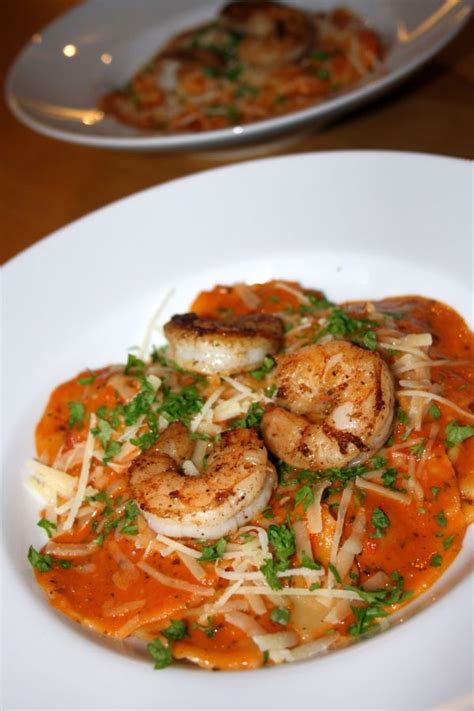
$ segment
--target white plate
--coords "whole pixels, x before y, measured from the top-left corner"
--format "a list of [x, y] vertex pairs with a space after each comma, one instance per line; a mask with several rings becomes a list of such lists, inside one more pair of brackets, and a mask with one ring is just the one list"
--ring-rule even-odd
[[[124, 84], [138, 67], [142, 66], [170, 36], [183, 29], [192, 27], [212, 17], [223, 4], [223, 0], [117, 0], [91, 0], [69, 12], [35, 35], [18, 56], [8, 76], [6, 87], [7, 102], [17, 118], [31, 128], [51, 137], [75, 143], [111, 148], [155, 150], [195, 149], [239, 145], [244, 142], [265, 140], [314, 122], [326, 120], [357, 106], [386, 91], [423, 64], [453, 38], [466, 21], [472, 9], [469, 0], [350, 0], [348, 5], [362, 15], [381, 34], [388, 49], [386, 59], [381, 69], [355, 88], [313, 107], [284, 116], [244, 126], [191, 134], [163, 136], [140, 132], [109, 118], [102, 119], [96, 108], [99, 98], [112, 88]], [[342, 4], [337, 0], [287, 0], [301, 7], [326, 9]]]
[[139, 342], [149, 318], [170, 286], [177, 289], [164, 317], [186, 308], [198, 289], [244, 279], [252, 283], [278, 276], [324, 289], [333, 300], [417, 293], [445, 300], [472, 322], [471, 228], [472, 168], [468, 162], [413, 154], [344, 152], [301, 155], [247, 163], [204, 173], [142, 192], [73, 223], [15, 258], [4, 269], [5, 328], [3, 529], [5, 706], [9, 708], [96, 708], [291, 709], [430, 709], [466, 694], [471, 684], [470, 637], [471, 585], [466, 573], [470, 555], [467, 545], [438, 585], [404, 612], [405, 617], [439, 598], [433, 606], [376, 638], [316, 660], [253, 672], [212, 674], [179, 666], [156, 672], [149, 661], [131, 657], [68, 622], [47, 605], [26, 561], [27, 547], [42, 540], [36, 524], [38, 505], [23, 488], [26, 459], [33, 454], [33, 430], [53, 386], [84, 368], [123, 360], [127, 348]]

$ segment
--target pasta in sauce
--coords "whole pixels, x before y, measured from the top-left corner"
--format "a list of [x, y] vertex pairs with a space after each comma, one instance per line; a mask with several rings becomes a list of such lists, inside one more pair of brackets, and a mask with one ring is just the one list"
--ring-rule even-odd
[[31, 461], [29, 485], [44, 501], [39, 524], [49, 539], [40, 551], [30, 546], [28, 558], [51, 606], [84, 626], [117, 639], [140, 638], [159, 669], [176, 660], [186, 660], [206, 669], [239, 670], [301, 659], [341, 647], [383, 628], [387, 617], [432, 585], [459, 553], [466, 527], [474, 519], [474, 346], [473, 335], [457, 312], [442, 303], [413, 295], [373, 302], [330, 303], [322, 293], [292, 282], [274, 281], [263, 284], [220, 286], [198, 295], [188, 315], [175, 316], [165, 327], [169, 345], [128, 357], [127, 364], [85, 371], [54, 390], [36, 430], [37, 459]]
[[276, 2], [238, 1], [225, 5], [213, 21], [184, 32], [170, 40], [155, 57], [137, 72], [125, 86], [108, 93], [101, 99], [101, 108], [105, 113], [137, 128], [165, 133], [197, 132], [220, 129], [276, 117], [309, 107], [353, 86], [374, 72], [382, 60], [383, 52], [380, 39], [357, 15], [343, 8], [325, 12], [309, 12]]

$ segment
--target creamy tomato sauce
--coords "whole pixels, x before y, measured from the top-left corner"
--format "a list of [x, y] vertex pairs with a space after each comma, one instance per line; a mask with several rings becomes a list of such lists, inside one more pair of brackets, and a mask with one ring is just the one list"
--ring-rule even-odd
[[[246, 526], [216, 541], [157, 537], [133, 499], [128, 473], [133, 461], [165, 432], [170, 421], [179, 421], [192, 430], [194, 419], [220, 387], [224, 393], [211, 410], [235, 396], [234, 387], [247, 388], [253, 399], [245, 414], [216, 424], [208, 417], [209, 430], [195, 429], [194, 440], [210, 451], [223, 432], [232, 427], [259, 427], [262, 414], [277, 396], [272, 378], [274, 363], [224, 382], [220, 377], [193, 374], [168, 361], [164, 350], [155, 350], [149, 360], [129, 358], [127, 365], [85, 371], [53, 391], [36, 431], [37, 460], [50, 468], [33, 472], [46, 500], [41, 521], [51, 537], [42, 550], [29, 554], [36, 576], [50, 603], [64, 614], [99, 633], [122, 639], [134, 635], [145, 641], [159, 669], [174, 659], [187, 660], [209, 669], [247, 669], [297, 658], [324, 650], [329, 645], [336, 648], [374, 631], [384, 617], [431, 586], [459, 553], [467, 523], [472, 521], [474, 441], [474, 337], [460, 316], [446, 305], [414, 295], [370, 303], [330, 304], [321, 292], [288, 282], [271, 282], [252, 286], [218, 286], [197, 296], [191, 310], [205, 318], [224, 319], [251, 313], [271, 313], [282, 319], [286, 333], [283, 348], [290, 352], [319, 341], [321, 334], [367, 344], [390, 364], [396, 383], [396, 413], [389, 440], [362, 463], [317, 472], [300, 470], [272, 459], [280, 475], [268, 505]], [[431, 346], [410, 348], [419, 360], [422, 354], [433, 363], [421, 373], [399, 372], [405, 335], [431, 334]], [[82, 479], [88, 443], [94, 446], [85, 489], [71, 526], [64, 524], [78, 480]], [[412, 424], [418, 416], [407, 380], [434, 396], [423, 404], [417, 427]], [[333, 561], [344, 567], [342, 548], [349, 539], [355, 544], [341, 579]], [[319, 516], [319, 532], [311, 532], [308, 514]], [[241, 584], [222, 604], [219, 600], [242, 575]], [[348, 495], [347, 509], [341, 519], [340, 509]], [[322, 495], [317, 487], [326, 482]]]
[[342, 7], [328, 12], [310, 12], [280, 3], [248, 1], [228, 3], [210, 22], [175, 36], [122, 87], [112, 90], [103, 97], [100, 106], [105, 113], [138, 128], [166, 134], [215, 130], [276, 117], [306, 108], [327, 99], [369, 77], [381, 64], [384, 52], [379, 36], [356, 14]]

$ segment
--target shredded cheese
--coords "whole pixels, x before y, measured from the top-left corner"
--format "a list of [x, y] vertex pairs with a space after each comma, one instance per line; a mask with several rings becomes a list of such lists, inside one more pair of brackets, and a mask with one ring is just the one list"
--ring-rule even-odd
[[330, 485], [330, 481], [324, 481], [317, 484], [313, 487], [313, 501], [309, 506], [306, 513], [307, 516], [308, 528], [309, 533], [313, 534], [320, 533], [322, 529], [321, 500], [325, 489]]
[[310, 305], [310, 300], [300, 291], [294, 288], [283, 282], [276, 282], [275, 286], [280, 289], [296, 297], [302, 304], [306, 305]]
[[265, 635], [265, 629], [251, 616], [240, 611], [236, 611], [225, 614], [225, 621], [241, 630], [249, 636], [252, 637], [258, 635]]
[[89, 428], [86, 440], [84, 455], [76, 492], [73, 497], [68, 515], [64, 523], [63, 530], [70, 530], [76, 517], [85, 495], [93, 453], [94, 445], [94, 438], [92, 431], [96, 425], [96, 417], [93, 412], [90, 417]]
[[334, 643], [341, 637], [338, 633], [330, 633], [317, 640], [300, 645], [289, 651], [287, 660], [293, 662], [309, 658], [326, 651], [335, 644]]
[[219, 398], [225, 390], [225, 386], [219, 386], [214, 392], [207, 400], [203, 406], [199, 413], [197, 413], [191, 422], [190, 427], [191, 432], [195, 432], [208, 412], [210, 412], [213, 405]]
[[207, 597], [213, 596], [215, 593], [215, 589], [213, 588], [195, 585], [187, 582], [170, 577], [160, 572], [146, 563], [140, 562], [136, 565], [149, 575], [165, 586], [189, 592], [195, 594]]
[[258, 634], [253, 636], [253, 639], [261, 651], [268, 651], [285, 649], [292, 646], [296, 645], [299, 639], [296, 633], [291, 631], [283, 632], [265, 634]]
[[464, 417], [474, 422], [474, 415], [458, 406], [450, 400], [432, 392], [417, 390], [401, 390], [396, 393], [400, 396], [413, 397], [422, 397], [430, 400], [434, 400], [440, 402]]
[[[338, 509], [338, 515], [337, 517], [335, 531], [330, 550], [330, 561], [333, 566], [336, 566], [337, 560], [337, 554], [346, 514], [352, 495], [352, 484], [350, 484], [344, 489]], [[328, 588], [332, 587], [334, 583], [334, 576], [331, 570], [328, 573], [328, 578], [327, 582]]]
[[362, 489], [368, 490], [378, 494], [387, 498], [390, 498], [404, 504], [409, 504], [411, 501], [411, 497], [401, 492], [391, 490], [385, 487], [366, 480], [360, 477], [356, 477], [355, 482], [356, 486]]
[[194, 557], [191, 557], [181, 552], [177, 554], [183, 563], [196, 580], [200, 581], [204, 579], [206, 575], [204, 568], [198, 563]]
[[41, 485], [46, 487], [66, 498], [70, 497], [77, 486], [78, 478], [57, 469], [53, 468], [33, 459], [28, 461], [27, 466], [31, 473], [33, 478]]

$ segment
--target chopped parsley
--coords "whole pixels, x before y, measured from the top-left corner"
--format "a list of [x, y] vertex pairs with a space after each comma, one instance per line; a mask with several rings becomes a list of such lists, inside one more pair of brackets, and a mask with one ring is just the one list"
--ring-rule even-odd
[[323, 336], [329, 333], [337, 338], [347, 337], [353, 342], [359, 345], [363, 345], [371, 350], [375, 350], [377, 342], [375, 333], [372, 328], [377, 325], [374, 321], [367, 319], [356, 319], [352, 318], [342, 309], [338, 307], [333, 307], [325, 325], [316, 336], [315, 341], [317, 341]]
[[177, 641], [182, 639], [188, 635], [186, 622], [182, 620], [172, 620], [169, 626], [160, 632], [170, 641]]
[[474, 427], [467, 425], [461, 425], [456, 421], [452, 421], [446, 425], [445, 429], [446, 441], [446, 446], [450, 448], [462, 442], [466, 439], [474, 435]]
[[46, 572], [52, 568], [55, 565], [62, 568], [68, 568], [72, 565], [71, 561], [61, 559], [57, 559], [47, 554], [41, 554], [32, 546], [30, 546], [28, 552], [27, 558], [31, 565], [40, 572]]
[[85, 415], [85, 409], [84, 405], [80, 402], [76, 401], [69, 401], [67, 405], [69, 412], [68, 427], [71, 428], [76, 424], [78, 429], [82, 429]]
[[265, 577], [269, 586], [274, 590], [278, 590], [282, 588], [282, 585], [277, 575], [277, 571], [275, 563], [272, 558], [268, 558], [265, 562], [260, 568], [260, 572], [261, 571]]
[[191, 385], [182, 388], [179, 392], [172, 392], [165, 386], [162, 388], [165, 395], [163, 402], [158, 409], [157, 412], [161, 414], [170, 422], [179, 421], [188, 427], [193, 416], [200, 412], [204, 404], [204, 400], [199, 393], [195, 385]]
[[307, 553], [303, 550], [301, 556], [301, 566], [312, 570], [319, 570], [321, 569], [321, 565], [310, 558]]
[[263, 361], [260, 367], [256, 370], [250, 371], [250, 375], [256, 379], [256, 380], [260, 381], [275, 367], [276, 361], [270, 356], [266, 356]]
[[213, 561], [217, 560], [221, 558], [225, 552], [226, 548], [226, 542], [225, 538], [221, 538], [212, 546], [205, 546], [199, 559], [197, 560], [206, 561]]
[[306, 485], [296, 491], [295, 498], [295, 504], [297, 505], [302, 502], [305, 513], [314, 500], [314, 496], [313, 491], [311, 487]]
[[141, 359], [137, 357], [132, 354], [128, 354], [127, 363], [124, 370], [124, 374], [128, 375], [134, 372], [134, 374], [143, 373], [145, 368], [145, 362]]
[[435, 501], [438, 499], [438, 496], [441, 490], [440, 487], [432, 486], [431, 489], [432, 494]]
[[104, 451], [104, 457], [102, 462], [105, 466], [121, 451], [121, 443], [112, 439], [113, 429], [110, 423], [105, 419], [101, 417], [97, 417], [97, 426], [91, 430], [92, 434], [100, 441]]
[[409, 419], [407, 414], [402, 408], [398, 408], [397, 415], [397, 419], [400, 423], [404, 424], [408, 424], [409, 423]]
[[93, 384], [98, 376], [94, 373], [95, 372], [89, 371], [89, 375], [80, 377], [77, 382], [82, 385], [86, 385]]
[[231, 424], [231, 428], [251, 428], [259, 426], [264, 413], [264, 409], [260, 403], [252, 403], [245, 417], [234, 420]]
[[333, 574], [334, 578], [338, 584], [342, 584], [342, 580], [338, 570], [337, 569], [333, 564], [329, 562], [328, 567], [332, 574]]
[[367, 633], [375, 631], [378, 627], [378, 623], [375, 622], [376, 618], [384, 617], [389, 614], [378, 605], [374, 605], [366, 607], [357, 607], [351, 606], [351, 609], [356, 619], [356, 621], [349, 627], [348, 631], [352, 636], [357, 637]]
[[386, 488], [393, 489], [395, 482], [397, 478], [398, 472], [396, 468], [388, 468], [382, 473], [381, 477], [383, 484]]
[[107, 446], [113, 432], [113, 429], [110, 423], [102, 417], [97, 417], [97, 426], [92, 429], [92, 433], [100, 442], [105, 451]]
[[443, 540], [442, 545], [443, 545], [443, 549], [446, 551], [448, 550], [454, 541], [455, 537], [454, 533], [453, 535], [450, 536]]
[[124, 523], [123, 527], [121, 529], [121, 533], [132, 535], [138, 535], [138, 529], [137, 520], [139, 511], [138, 506], [132, 498], [126, 501], [124, 508], [124, 515], [123, 519]]
[[57, 529], [57, 525], [51, 521], [45, 518], [41, 518], [36, 525], [42, 528], [46, 531], [48, 538], [51, 538], [55, 529]]
[[428, 409], [428, 413], [432, 419], [436, 420], [440, 418], [441, 416], [441, 412], [439, 408], [436, 404], [432, 404]]
[[28, 560], [32, 566], [40, 572], [45, 572], [51, 569], [53, 564], [53, 560], [51, 556], [46, 554], [44, 555], [40, 554], [33, 546], [30, 546], [28, 553]]
[[193, 623], [193, 628], [199, 630], [203, 633], [209, 638], [214, 637], [221, 625], [215, 625], [213, 621], [212, 617], [207, 617], [207, 625], [201, 625], [197, 623], [198, 622]]
[[283, 524], [279, 526], [275, 524], [271, 524], [268, 529], [268, 536], [269, 542], [273, 548], [276, 567], [278, 571], [283, 571], [289, 568], [289, 558], [295, 553], [296, 547], [294, 534], [287, 525]]
[[411, 447], [410, 448], [410, 453], [417, 457], [421, 457], [426, 447], [426, 439], [423, 440], [423, 441], [418, 444]]
[[319, 61], [324, 61], [328, 59], [329, 59], [329, 54], [326, 52], [321, 50], [317, 50], [310, 53], [310, 58]]
[[387, 529], [390, 525], [390, 520], [381, 507], [376, 507], [372, 513], [371, 522], [375, 529], [374, 533], [369, 537], [374, 538], [382, 538], [385, 534]]
[[281, 607], [277, 607], [273, 608], [270, 617], [272, 621], [283, 626], [285, 626], [289, 623], [290, 613], [288, 608]]
[[357, 593], [362, 600], [367, 603], [367, 607], [350, 607], [355, 617], [355, 623], [350, 626], [348, 631], [352, 636], [357, 637], [363, 634], [374, 632], [378, 627], [377, 618], [384, 617], [389, 613], [383, 608], [385, 607], [400, 603], [409, 598], [413, 595], [413, 591], [404, 591], [404, 577], [397, 571], [393, 571], [390, 576], [395, 584], [392, 588], [382, 590], [370, 591], [366, 591], [360, 588], [352, 586], [344, 586], [344, 589], [350, 590]]
[[155, 662], [154, 667], [156, 669], [161, 669], [165, 668], [173, 662], [171, 650], [171, 645], [166, 645], [158, 638], [147, 644], [147, 650]]
[[447, 527], [447, 519], [445, 513], [441, 510], [436, 514], [435, 519], [439, 526], [443, 528]]
[[72, 565], [72, 561], [61, 559], [55, 559], [54, 562], [57, 566], [66, 569], [70, 568]]
[[436, 554], [431, 557], [430, 564], [430, 566], [435, 567], [440, 567], [442, 564], [442, 557], [440, 554]]

